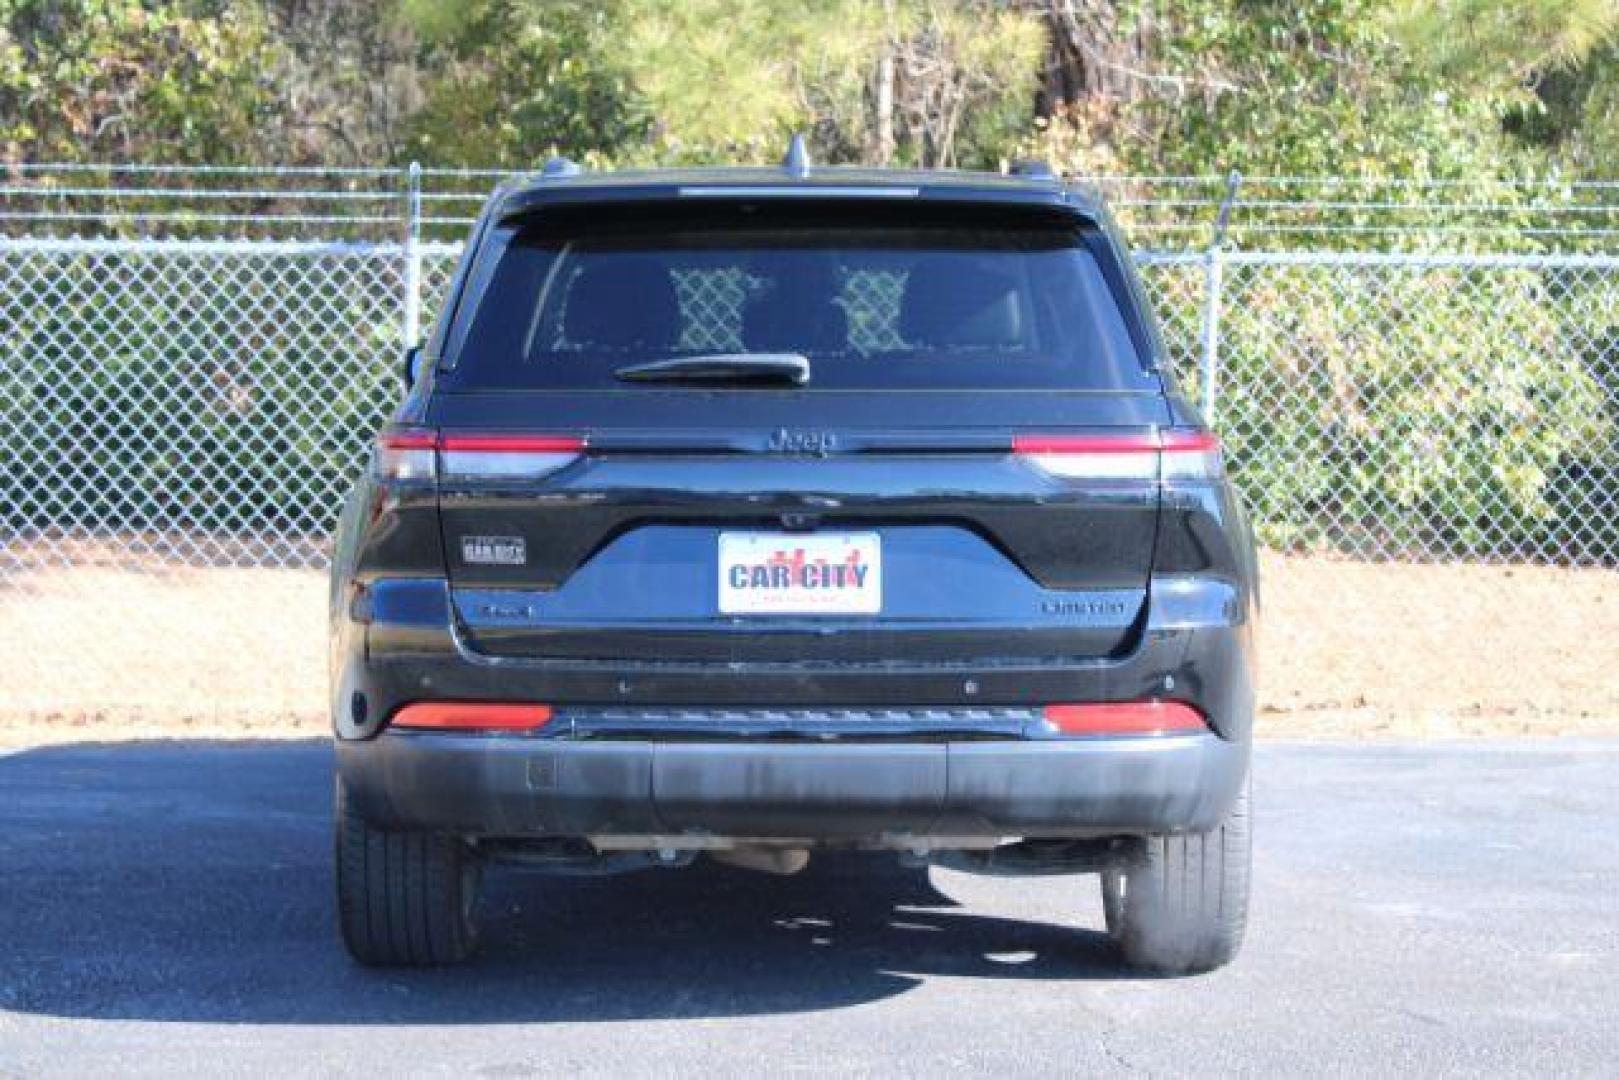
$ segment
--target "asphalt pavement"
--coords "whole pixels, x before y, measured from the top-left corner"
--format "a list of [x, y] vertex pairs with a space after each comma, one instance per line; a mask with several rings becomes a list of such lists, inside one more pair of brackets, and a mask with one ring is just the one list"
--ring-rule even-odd
[[487, 880], [485, 950], [469, 967], [427, 972], [373, 972], [351, 965], [335, 937], [329, 857], [330, 752], [321, 742], [104, 745], [27, 750], [0, 758], [0, 1075], [463, 1075], [498, 1078], [563, 1075], [941, 1074], [1610, 1074], [1619, 1069], [1619, 742], [1263, 745], [1257, 757], [1255, 903], [1248, 946], [1233, 966], [1206, 977], [1152, 980], [1122, 972], [1103, 934], [1094, 878], [994, 879], [903, 869], [890, 856], [828, 856], [790, 879], [713, 866], [584, 880], [495, 873]]

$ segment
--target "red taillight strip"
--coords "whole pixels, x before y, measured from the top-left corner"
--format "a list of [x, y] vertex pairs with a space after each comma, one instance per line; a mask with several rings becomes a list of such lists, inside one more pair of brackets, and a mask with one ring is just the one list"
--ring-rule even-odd
[[1159, 476], [1159, 445], [1156, 432], [1149, 430], [1118, 434], [1067, 435], [1031, 434], [1014, 436], [1013, 452], [1047, 475], [1068, 480], [1154, 482]]
[[1223, 475], [1223, 453], [1219, 438], [1212, 431], [1189, 429], [1168, 429], [1160, 432], [1161, 448], [1161, 479], [1165, 481], [1196, 481], [1217, 479]]
[[445, 478], [454, 480], [526, 482], [541, 479], [566, 467], [576, 461], [585, 449], [586, 441], [583, 437], [548, 434], [509, 433], [447, 432], [441, 434], [439, 448], [441, 472]]
[[1013, 452], [1021, 454], [1081, 454], [1162, 452], [1171, 453], [1203, 453], [1217, 451], [1221, 448], [1218, 437], [1208, 430], [1166, 429], [1161, 431], [1115, 435], [1055, 435], [1033, 434], [1013, 436]]
[[1051, 435], [1018, 435], [1013, 438], [1013, 451], [1019, 454], [1102, 454], [1155, 452], [1161, 445], [1152, 433], [1143, 434], [1071, 436]]
[[588, 441], [582, 436], [546, 434], [481, 432], [441, 432], [428, 428], [399, 426], [386, 429], [378, 436], [375, 470], [381, 478], [391, 481], [433, 481], [443, 475], [456, 478], [502, 480], [528, 480], [541, 478], [572, 463], [585, 449]]
[[1171, 429], [1160, 432], [1161, 449], [1166, 453], [1207, 453], [1220, 451], [1221, 445], [1217, 436], [1212, 432], [1204, 430]]
[[1055, 704], [1045, 707], [1045, 720], [1058, 732], [1069, 735], [1113, 736], [1130, 735], [1160, 735], [1205, 732], [1209, 730], [1206, 720], [1196, 708], [1180, 702], [1166, 701]]
[[385, 429], [378, 435], [372, 469], [378, 478], [390, 483], [432, 483], [437, 477], [437, 449], [438, 433], [430, 428], [400, 426]]
[[389, 449], [434, 449], [446, 451], [493, 453], [555, 453], [578, 452], [586, 448], [587, 440], [579, 436], [441, 433], [429, 428], [399, 427], [386, 429], [378, 436], [379, 444]]
[[1126, 433], [1077, 435], [1027, 434], [1013, 436], [1012, 451], [1048, 474], [1066, 479], [1143, 481], [1217, 478], [1221, 473], [1220, 441], [1212, 432], [1192, 429], [1151, 429]]
[[390, 450], [405, 450], [436, 449], [438, 442], [438, 433], [430, 428], [387, 428], [377, 436], [379, 445]]
[[448, 452], [489, 453], [577, 453], [586, 449], [587, 441], [584, 437], [550, 435], [474, 434], [446, 433], [441, 436], [438, 443], [439, 449]]
[[553, 718], [553, 708], [547, 705], [461, 702], [420, 702], [407, 705], [400, 709], [391, 720], [391, 727], [421, 730], [508, 731], [529, 731], [542, 727]]

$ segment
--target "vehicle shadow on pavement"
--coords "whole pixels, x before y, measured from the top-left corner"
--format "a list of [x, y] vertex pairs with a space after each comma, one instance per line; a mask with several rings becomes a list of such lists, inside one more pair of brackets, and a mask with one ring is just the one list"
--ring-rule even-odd
[[780, 878], [710, 864], [603, 878], [544, 877], [496, 868], [485, 879], [483, 950], [465, 967], [427, 971], [372, 971], [352, 964], [337, 939], [332, 908], [329, 747], [321, 740], [276, 742], [136, 743], [46, 748], [0, 757], [0, 1010], [61, 1016], [162, 1021], [343, 1024], [544, 1022], [753, 1015], [836, 1008], [892, 997], [938, 976], [1001, 979], [1117, 978], [1121, 972], [1114, 950], [1100, 931], [974, 914], [934, 888], [927, 871], [902, 868], [891, 855], [820, 856], [802, 875]]

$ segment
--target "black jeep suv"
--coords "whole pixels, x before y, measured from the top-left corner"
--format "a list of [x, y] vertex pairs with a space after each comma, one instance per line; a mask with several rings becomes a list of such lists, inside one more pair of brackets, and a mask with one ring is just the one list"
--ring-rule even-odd
[[1174, 386], [1153, 320], [1119, 234], [1097, 197], [1033, 167], [1007, 175], [809, 168], [793, 154], [785, 167], [587, 175], [564, 161], [496, 192], [480, 215], [430, 341], [410, 357], [411, 387], [346, 507], [337, 542], [331, 597], [338, 905], [344, 941], [359, 961], [381, 964], [449, 963], [473, 949], [478, 871], [491, 860], [568, 872], [686, 865], [701, 857], [782, 873], [801, 868], [815, 849], [887, 850], [910, 862], [992, 873], [1099, 873], [1108, 928], [1128, 964], [1160, 972], [1207, 971], [1234, 956], [1244, 929], [1249, 867], [1248, 801], [1256, 576], [1252, 544], [1212, 435]]

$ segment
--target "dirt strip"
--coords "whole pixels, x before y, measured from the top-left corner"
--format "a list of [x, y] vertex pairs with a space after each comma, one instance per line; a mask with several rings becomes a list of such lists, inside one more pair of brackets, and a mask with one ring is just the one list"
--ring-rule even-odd
[[[1619, 574], [1611, 570], [1516, 566], [1369, 564], [1317, 557], [1267, 555], [1264, 562], [1260, 732], [1271, 737], [1422, 737], [1619, 734]], [[31, 572], [0, 587], [0, 726], [0, 744], [158, 737], [303, 736], [325, 732], [325, 578], [316, 572], [234, 568], [150, 571], [101, 566]]]

